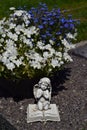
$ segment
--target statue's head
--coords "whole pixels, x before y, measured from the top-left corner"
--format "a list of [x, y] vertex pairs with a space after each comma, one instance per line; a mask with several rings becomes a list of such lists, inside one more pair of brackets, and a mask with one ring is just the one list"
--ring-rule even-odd
[[41, 88], [43, 90], [50, 89], [51, 87], [51, 82], [49, 78], [45, 77], [43, 78], [41, 78], [38, 84], [39, 84], [39, 88]]

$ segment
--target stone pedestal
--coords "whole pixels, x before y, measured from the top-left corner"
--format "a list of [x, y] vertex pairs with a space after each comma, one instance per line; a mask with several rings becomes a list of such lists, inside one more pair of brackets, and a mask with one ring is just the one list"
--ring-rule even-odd
[[50, 108], [48, 110], [44, 110], [42, 111], [38, 110], [37, 105], [35, 104], [29, 104], [27, 108], [27, 123], [41, 121], [41, 122], [44, 121], [60, 121], [60, 118], [58, 108], [56, 105], [57, 104], [50, 104]]

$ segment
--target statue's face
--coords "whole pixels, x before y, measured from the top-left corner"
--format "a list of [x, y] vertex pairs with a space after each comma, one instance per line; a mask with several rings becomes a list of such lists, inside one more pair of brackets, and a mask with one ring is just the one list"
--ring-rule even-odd
[[49, 85], [45, 82], [43, 82], [40, 84], [40, 88], [43, 90], [45, 90], [48, 86]]

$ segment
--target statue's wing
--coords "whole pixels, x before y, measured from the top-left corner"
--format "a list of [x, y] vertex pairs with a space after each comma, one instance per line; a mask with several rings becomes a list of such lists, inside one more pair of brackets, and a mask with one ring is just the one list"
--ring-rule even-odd
[[33, 86], [33, 93], [36, 100], [37, 98], [37, 91], [39, 86], [37, 85], [39, 84], [37, 84]]
[[52, 97], [51, 93], [52, 95], [52, 87], [50, 83], [50, 87], [49, 96], [49, 100], [51, 100], [51, 95]]

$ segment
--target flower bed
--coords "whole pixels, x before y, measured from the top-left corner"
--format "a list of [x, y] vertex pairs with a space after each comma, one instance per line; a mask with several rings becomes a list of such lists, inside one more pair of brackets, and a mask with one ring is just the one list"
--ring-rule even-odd
[[0, 51], [1, 49], [0, 56], [0, 76], [12, 79], [17, 78], [23, 78], [27, 77], [32, 78], [38, 75], [39, 76], [50, 76], [55, 71], [61, 69], [64, 64], [68, 62], [72, 61], [72, 59], [68, 53], [69, 50], [75, 46], [71, 43], [73, 39], [74, 41], [77, 34], [76, 29], [76, 20], [72, 19], [71, 15], [70, 15], [66, 17], [64, 15], [60, 10], [61, 9], [54, 9], [50, 11], [48, 9], [46, 5], [47, 4], [39, 4], [37, 8], [32, 8], [28, 11], [22, 9], [18, 9], [18, 10], [13, 7], [9, 8], [12, 12], [9, 16], [8, 18], [3, 18], [0, 22]]

